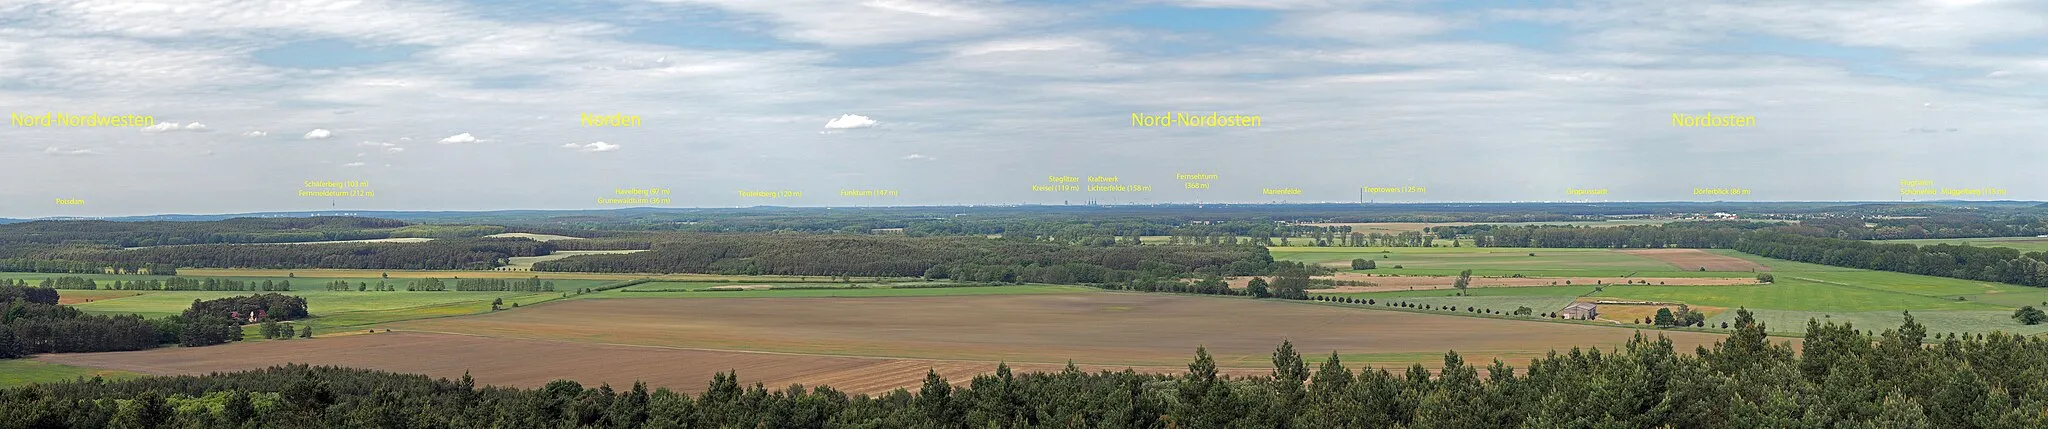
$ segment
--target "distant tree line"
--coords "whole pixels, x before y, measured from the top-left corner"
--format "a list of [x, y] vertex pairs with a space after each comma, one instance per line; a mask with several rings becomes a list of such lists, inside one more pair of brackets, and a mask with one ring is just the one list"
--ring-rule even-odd
[[661, 242], [648, 251], [629, 254], [582, 255], [534, 264], [535, 271], [659, 273], [699, 273], [745, 275], [785, 275], [905, 277], [1000, 282], [1107, 283], [1127, 281], [1147, 272], [1168, 273], [1262, 274], [1270, 270], [1271, 254], [1259, 246], [1161, 246], [1139, 245], [1092, 246], [1039, 241], [966, 237], [922, 237], [855, 235], [781, 234], [700, 234], [691, 239]]
[[1803, 220], [1798, 226], [1809, 230], [1794, 232], [1804, 235], [1856, 240], [1998, 237], [2025, 236], [2048, 234], [2048, 221], [2029, 215], [2005, 216], [1991, 216], [1972, 214], [1940, 214], [1926, 217], [1840, 217]]
[[1733, 249], [1756, 255], [1809, 263], [2035, 286], [2048, 286], [2048, 253], [2038, 252], [2023, 253], [2013, 248], [1964, 246], [1940, 244], [1922, 246], [1816, 237], [1765, 231], [1759, 231], [1745, 236]]
[[168, 264], [106, 263], [64, 259], [43, 259], [9, 258], [0, 260], [0, 272], [64, 273], [69, 274], [125, 274], [148, 275], [176, 275], [176, 265]]
[[[96, 280], [82, 277], [62, 277], [58, 278], [46, 278], [39, 283], [39, 287], [58, 289], [95, 290], [99, 289], [112, 290], [165, 291], [291, 291], [290, 280], [276, 281], [267, 279], [259, 283], [252, 280], [225, 279], [213, 278], [198, 279], [178, 277], [163, 279], [139, 280], [113, 280], [103, 284]], [[16, 284], [27, 285], [26, 280], [19, 280]]]
[[553, 281], [544, 281], [536, 276], [526, 279], [458, 279], [454, 290], [461, 291], [519, 291], [526, 292], [555, 291]]
[[165, 245], [234, 243], [275, 243], [392, 238], [388, 230], [410, 225], [403, 221], [355, 217], [322, 216], [291, 218], [239, 218], [215, 221], [184, 222], [178, 221], [143, 221], [57, 220], [37, 221], [0, 225], [0, 243], [74, 244], [83, 243], [130, 247]]
[[1675, 222], [1663, 225], [1632, 225], [1605, 227], [1562, 225], [1477, 225], [1466, 227], [1435, 227], [1435, 231], [1468, 234], [1473, 246], [1484, 247], [1589, 248], [1731, 248], [1744, 232], [1784, 225], [1780, 223], [1729, 221], [1703, 221], [1699, 222]]
[[370, 269], [487, 269], [501, 265], [506, 258], [547, 255], [555, 249], [552, 244], [521, 238], [456, 238], [417, 243], [351, 243], [272, 245], [238, 245], [216, 244], [121, 250], [103, 250], [65, 254], [65, 258], [90, 261], [102, 264], [161, 264], [185, 267], [298, 269], [305, 268]]
[[2048, 426], [2048, 378], [2013, 375], [2048, 372], [2048, 340], [1995, 333], [1925, 346], [1925, 329], [1912, 320], [1880, 334], [1842, 325], [1809, 323], [1801, 353], [1784, 344], [1772, 344], [1748, 311], [1738, 311], [1734, 335], [1690, 353], [1677, 350], [1669, 339], [1638, 336], [1616, 349], [1554, 351], [1518, 369], [1498, 361], [1478, 366], [1452, 351], [1434, 373], [1418, 364], [1404, 368], [1348, 368], [1334, 352], [1315, 364], [1284, 342], [1273, 352], [1271, 373], [1241, 378], [1222, 374], [1211, 354], [1199, 348], [1187, 371], [1171, 376], [1130, 371], [1014, 373], [1004, 366], [957, 386], [930, 372], [919, 387], [879, 395], [849, 394], [827, 387], [740, 385], [735, 374], [717, 374], [702, 395], [682, 394], [637, 383], [625, 390], [558, 380], [536, 389], [479, 387], [467, 376], [454, 380], [356, 369], [291, 365], [238, 373], [45, 384], [0, 390], [0, 427], [549, 427], [666, 428], [705, 427], [839, 428], [1115, 427], [1120, 428], [1315, 428], [1648, 427], [2017, 428]]
[[0, 243], [21, 244], [85, 244], [124, 247], [142, 247], [166, 245], [267, 243], [288, 243], [395, 238], [449, 238], [476, 237], [504, 232], [506, 227], [490, 225], [427, 225], [387, 219], [333, 216], [284, 218], [237, 218], [213, 221], [141, 221], [49, 220], [0, 225]]

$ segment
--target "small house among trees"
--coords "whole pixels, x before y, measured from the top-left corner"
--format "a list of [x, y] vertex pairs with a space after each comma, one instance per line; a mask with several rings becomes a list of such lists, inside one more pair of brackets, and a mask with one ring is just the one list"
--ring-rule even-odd
[[1586, 302], [1576, 302], [1562, 309], [1560, 313], [1563, 317], [1568, 319], [1591, 320], [1597, 317], [1597, 304]]

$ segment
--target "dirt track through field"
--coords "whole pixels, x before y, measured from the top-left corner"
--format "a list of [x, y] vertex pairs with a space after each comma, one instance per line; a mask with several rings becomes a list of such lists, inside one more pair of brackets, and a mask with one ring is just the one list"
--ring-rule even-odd
[[1770, 271], [1769, 267], [1744, 259], [1711, 253], [1698, 249], [1631, 249], [1618, 252], [1659, 260], [1684, 270], [1696, 270], [1704, 267], [1707, 271]]

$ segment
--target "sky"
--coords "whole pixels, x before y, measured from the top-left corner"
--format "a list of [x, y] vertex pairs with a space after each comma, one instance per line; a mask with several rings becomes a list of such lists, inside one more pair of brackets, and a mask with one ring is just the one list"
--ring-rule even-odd
[[[2048, 1], [1480, 1], [1172, 0], [1117, 2], [948, 0], [258, 1], [0, 0], [0, 143], [0, 218], [322, 210], [595, 209], [633, 207], [837, 206], [1225, 202], [2048, 200]], [[1133, 126], [1132, 114], [1258, 115], [1256, 127]], [[149, 115], [154, 127], [24, 126], [45, 114]], [[1673, 114], [1752, 117], [1748, 127], [1674, 126]]]

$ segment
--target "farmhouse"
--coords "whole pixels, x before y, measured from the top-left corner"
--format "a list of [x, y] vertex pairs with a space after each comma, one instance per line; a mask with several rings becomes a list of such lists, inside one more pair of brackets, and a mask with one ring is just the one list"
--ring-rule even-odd
[[1562, 309], [1559, 313], [1568, 319], [1591, 320], [1597, 317], [1597, 307], [1595, 303], [1581, 302], [1576, 302]]

